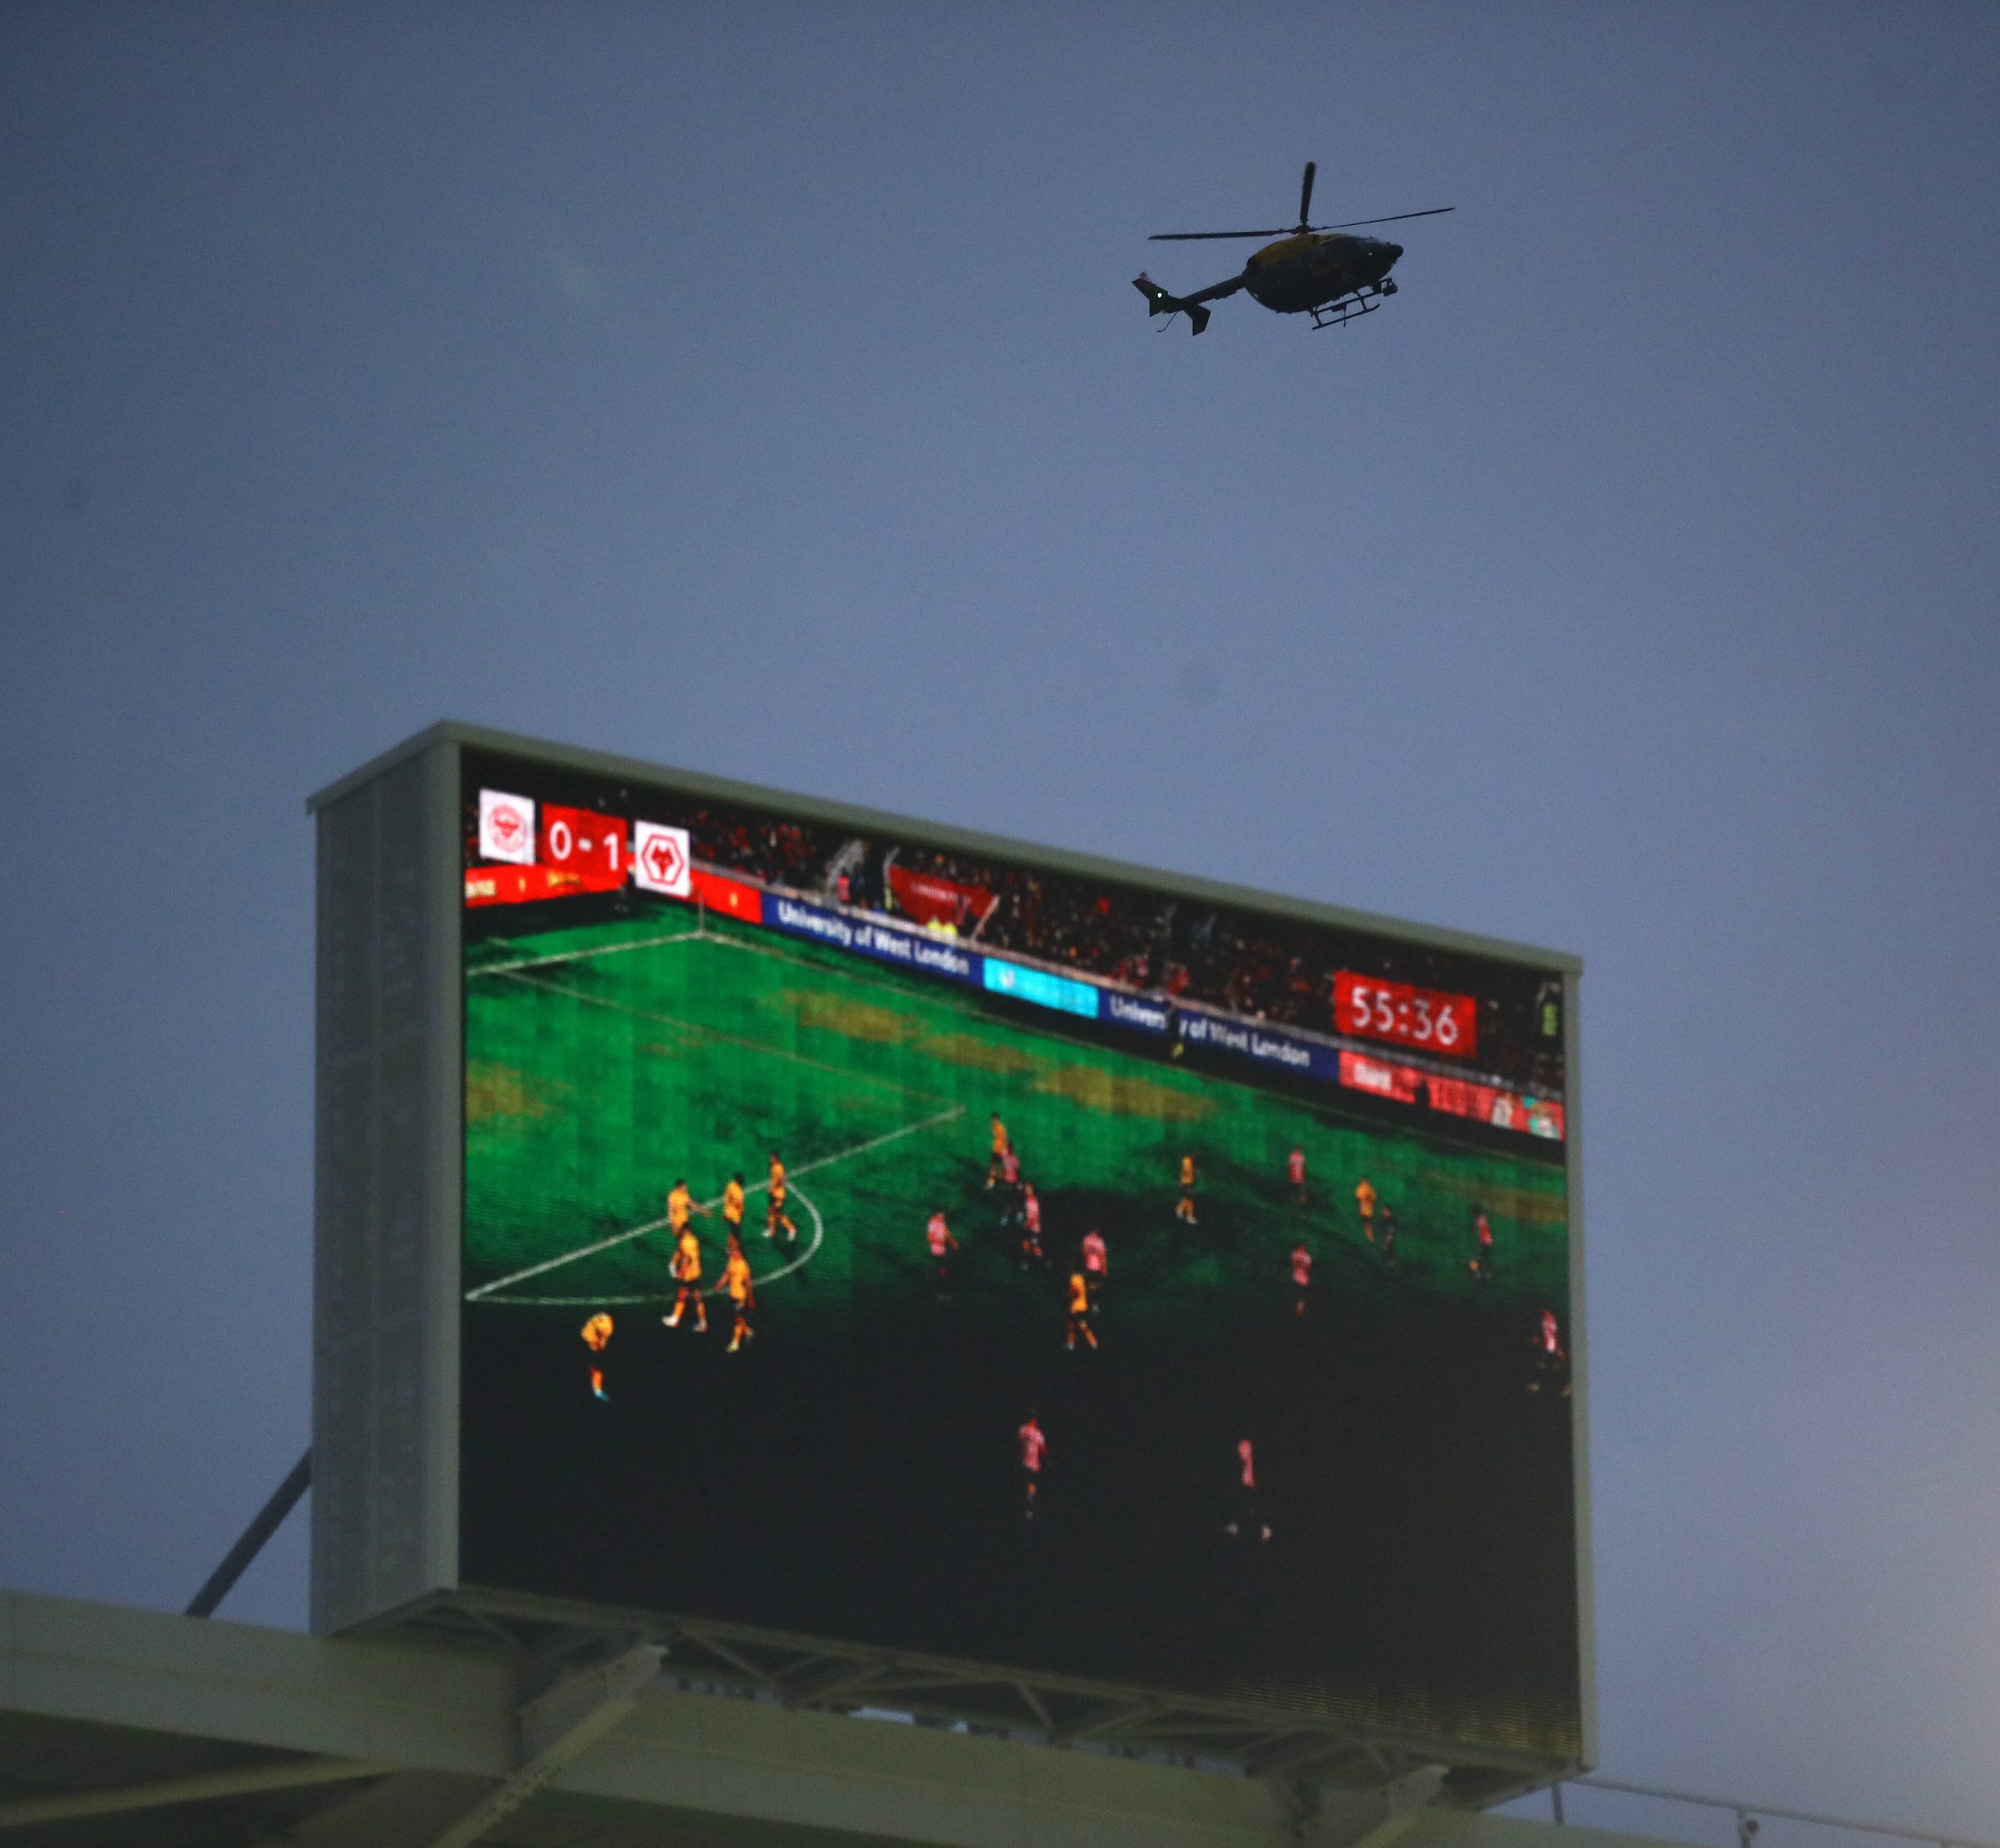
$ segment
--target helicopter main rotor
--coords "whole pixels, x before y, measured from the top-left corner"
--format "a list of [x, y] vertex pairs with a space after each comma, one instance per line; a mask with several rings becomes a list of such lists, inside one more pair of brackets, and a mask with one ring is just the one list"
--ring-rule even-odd
[[1309, 223], [1310, 203], [1316, 177], [1316, 162], [1308, 161], [1302, 176], [1299, 221], [1295, 226], [1258, 230], [1185, 234], [1152, 234], [1148, 241], [1206, 241], [1255, 237], [1270, 238], [1346, 230], [1445, 213], [1455, 210], [1455, 207], [1445, 207], [1334, 224], [1315, 226]]

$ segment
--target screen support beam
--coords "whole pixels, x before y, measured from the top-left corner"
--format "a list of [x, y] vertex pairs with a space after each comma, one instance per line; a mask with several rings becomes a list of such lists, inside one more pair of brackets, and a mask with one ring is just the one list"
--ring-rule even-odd
[[1080, 1715], [1050, 1735], [1050, 1744], [1067, 1746], [1088, 1740], [1115, 1728], [1141, 1727], [1167, 1711], [1165, 1704], [1154, 1703], [1134, 1708], [1130, 1703], [1113, 1701]]
[[[1435, 1737], [1275, 1716], [1223, 1700], [1178, 1697], [1166, 1707], [1151, 1690], [1110, 1690], [1065, 1678], [1006, 1672], [728, 1625], [706, 1619], [659, 1619], [634, 1610], [592, 1625], [588, 1611], [482, 1588], [428, 1600], [374, 1628], [375, 1634], [412, 1637], [436, 1633], [509, 1638], [524, 1658], [545, 1664], [565, 1654], [573, 1661], [594, 1630], [599, 1650], [647, 1634], [670, 1646], [669, 1679], [686, 1691], [758, 1696], [795, 1711], [848, 1712], [858, 1707], [908, 1714], [920, 1725], [954, 1724], [1039, 1744], [1135, 1753], [1195, 1768], [1230, 1768], [1284, 1791], [1298, 1785], [1334, 1796], [1389, 1783], [1418, 1765], [1448, 1766], [1448, 1800], [1455, 1807], [1491, 1804], [1548, 1785], [1534, 1756], [1490, 1744], [1459, 1749]], [[845, 1687], [815, 1686], [823, 1675], [830, 1683], [842, 1661], [866, 1677]]]
[[1245, 1771], [1252, 1776], [1277, 1779], [1295, 1778], [1328, 1759], [1353, 1752], [1352, 1742], [1323, 1735], [1288, 1736], [1266, 1748], [1251, 1753], [1245, 1759]]
[[795, 1711], [841, 1696], [857, 1693], [884, 1673], [889, 1664], [876, 1662], [839, 1660], [784, 1679], [781, 1704]]
[[641, 1691], [658, 1671], [665, 1651], [654, 1643], [638, 1643], [612, 1660], [570, 1672], [520, 1709], [516, 1717], [520, 1760], [516, 1768], [460, 1819], [435, 1839], [430, 1848], [468, 1848], [512, 1813], [523, 1806], [627, 1718], [636, 1707]]

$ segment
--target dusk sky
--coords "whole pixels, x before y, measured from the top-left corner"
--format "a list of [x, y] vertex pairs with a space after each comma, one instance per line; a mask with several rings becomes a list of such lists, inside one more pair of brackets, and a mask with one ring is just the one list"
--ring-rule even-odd
[[[443, 716], [1580, 953], [1601, 1768], [1606, 1776], [2000, 1836], [2000, 11], [1988, 6], [122, 6], [13, 5], [0, 27], [0, 1585], [179, 1609], [309, 1439], [314, 789]], [[1288, 223], [1309, 157], [1325, 219], [1457, 206], [1403, 227], [1397, 298], [1340, 332], [1227, 300], [1200, 340], [1146, 316], [1138, 270], [1180, 291], [1223, 278], [1254, 245], [1148, 244], [1148, 232]], [[223, 1614], [303, 1623], [306, 1524], [295, 1516]], [[1570, 1816], [1666, 1831], [1684, 1819], [1575, 1795]]]

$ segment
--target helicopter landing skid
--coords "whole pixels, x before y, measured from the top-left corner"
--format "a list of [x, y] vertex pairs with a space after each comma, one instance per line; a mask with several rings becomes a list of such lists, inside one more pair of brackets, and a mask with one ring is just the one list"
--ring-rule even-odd
[[1343, 326], [1350, 321], [1377, 310], [1382, 298], [1396, 291], [1394, 283], [1372, 286], [1333, 303], [1323, 304], [1309, 310], [1314, 329]]

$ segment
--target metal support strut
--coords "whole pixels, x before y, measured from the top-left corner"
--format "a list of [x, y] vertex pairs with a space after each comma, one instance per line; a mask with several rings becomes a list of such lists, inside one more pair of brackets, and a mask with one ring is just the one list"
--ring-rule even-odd
[[309, 1447], [186, 1608], [185, 1615], [205, 1618], [211, 1615], [302, 1497], [311, 1481], [312, 1452]]

